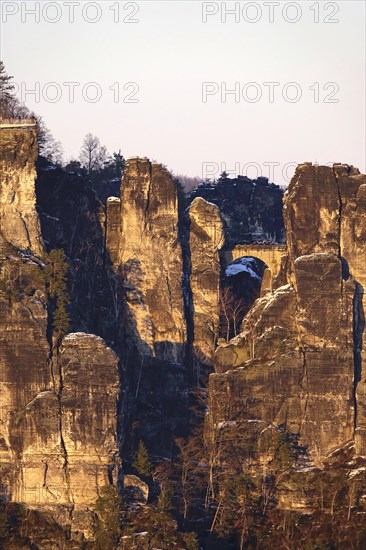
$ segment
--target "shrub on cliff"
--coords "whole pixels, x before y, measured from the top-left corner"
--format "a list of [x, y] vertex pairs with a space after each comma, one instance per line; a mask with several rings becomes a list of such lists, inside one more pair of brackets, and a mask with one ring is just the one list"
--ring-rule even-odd
[[170, 512], [173, 508], [173, 502], [174, 490], [172, 485], [170, 481], [169, 480], [164, 483], [164, 484], [161, 491], [159, 496], [157, 505], [159, 510], [166, 512]]

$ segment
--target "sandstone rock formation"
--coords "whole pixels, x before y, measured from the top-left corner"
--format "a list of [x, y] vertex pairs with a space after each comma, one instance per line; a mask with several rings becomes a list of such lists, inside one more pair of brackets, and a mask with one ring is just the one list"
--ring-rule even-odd
[[[186, 434], [197, 419], [190, 416], [191, 344], [197, 361], [210, 367], [214, 358], [215, 373], [210, 376], [206, 432], [220, 437], [226, 429], [235, 426], [234, 436], [242, 445], [240, 472], [244, 461], [256, 472], [271, 466], [274, 434], [286, 429], [303, 453], [295, 476], [309, 475], [300, 491], [289, 482], [279, 496], [280, 507], [312, 508], [317, 497], [316, 482], [333, 456], [343, 452], [349, 463], [366, 455], [366, 378], [363, 345], [366, 272], [366, 177], [347, 165], [324, 167], [300, 164], [286, 194], [284, 213], [288, 242], [283, 244], [282, 191], [261, 178], [253, 182], [245, 178], [219, 181], [216, 186], [202, 186], [190, 197], [190, 207], [184, 214], [177, 185], [166, 169], [145, 159], [132, 159], [126, 163], [120, 198], [108, 198], [105, 212], [86, 178], [40, 163], [34, 195], [34, 163], [37, 152], [35, 131], [29, 127], [0, 129], [2, 140], [0, 207], [0, 497], [8, 501], [26, 503], [30, 508], [45, 511], [81, 544], [94, 536], [94, 505], [102, 487], [117, 479], [120, 452], [132, 456], [138, 440], [143, 438], [153, 456], [170, 457], [173, 439]], [[261, 295], [244, 319], [239, 336], [215, 349], [219, 330], [219, 293], [227, 265], [246, 267], [248, 255], [266, 263]], [[46, 249], [63, 248], [68, 258], [72, 332], [52, 348], [52, 313], [43, 275], [43, 241]], [[135, 476], [124, 475], [125, 494], [138, 492], [139, 503], [148, 501], [148, 486]]]
[[357, 413], [355, 437], [357, 452], [366, 455], [366, 376], [365, 372], [366, 358], [362, 343], [364, 327], [364, 315], [365, 303], [364, 292], [366, 281], [366, 252], [365, 227], [366, 217], [365, 202], [366, 176], [360, 173], [358, 169], [348, 165], [336, 164], [332, 167], [322, 167], [305, 164], [299, 166], [290, 185], [284, 207], [284, 214], [288, 240], [290, 278], [297, 256], [325, 250], [339, 255], [343, 264], [343, 274], [345, 279], [352, 278], [356, 282], [353, 320], [354, 324], [355, 368], [355, 389]]
[[179, 363], [183, 361], [186, 333], [182, 287], [183, 261], [178, 225], [178, 216], [179, 210], [177, 185], [170, 174], [163, 166], [153, 163], [146, 159], [131, 159], [126, 164], [121, 191], [120, 224], [121, 230], [119, 239], [116, 222], [118, 203], [109, 200], [107, 214], [107, 243], [111, 245], [110, 255], [114, 261], [116, 269], [120, 270], [123, 277], [128, 309], [127, 323], [129, 332], [141, 354], [153, 356]]
[[71, 333], [63, 339], [59, 352], [58, 362], [60, 370], [60, 386], [59, 391], [61, 432], [69, 494], [68, 498], [75, 504], [93, 503], [98, 496], [100, 487], [108, 484], [108, 477], [114, 469], [114, 479], [117, 477], [118, 452], [117, 443], [117, 402], [120, 390], [118, 367], [118, 359], [113, 351], [105, 345], [102, 339], [94, 335], [82, 333]]
[[[355, 168], [337, 164], [333, 168], [305, 165], [299, 166], [286, 194], [284, 213], [288, 239], [288, 261], [283, 263], [285, 273], [280, 274], [287, 284], [261, 297], [243, 321], [242, 332], [237, 338], [217, 349], [215, 361], [216, 374], [210, 376], [211, 426], [238, 418], [257, 446], [257, 457], [264, 461], [265, 454], [262, 440], [270, 430], [283, 426], [297, 437], [311, 463], [321, 465], [327, 455], [335, 449], [355, 438], [357, 453], [364, 454], [362, 437], [364, 428], [363, 375], [361, 358], [363, 323], [360, 282], [364, 276], [359, 258], [364, 257], [365, 251], [354, 227], [362, 227], [362, 201], [356, 199], [362, 196], [365, 179]], [[357, 247], [358, 254], [349, 254]]]
[[[39, 403], [51, 403], [48, 392], [51, 387], [51, 375], [48, 362], [50, 350], [46, 335], [47, 331], [47, 315], [45, 290], [40, 283], [39, 276], [40, 267], [31, 260], [13, 257], [0, 263], [1, 279], [0, 302], [0, 430], [0, 463], [2, 484], [6, 495], [16, 501], [22, 501], [31, 490], [23, 481], [25, 465], [22, 459], [24, 448], [23, 438], [29, 445], [42, 446], [42, 432], [37, 438], [33, 426], [27, 419], [31, 409], [39, 410]], [[44, 472], [44, 466], [40, 459], [38, 465]], [[43, 485], [43, 473], [41, 486]]]
[[[44, 370], [42, 375], [40, 355], [42, 348], [30, 355], [28, 361], [23, 361], [21, 365], [29, 381], [23, 390], [20, 381], [25, 377], [15, 370], [13, 384], [9, 384], [9, 369], [17, 367], [10, 349], [1, 367], [3, 378], [0, 388], [2, 402], [8, 405], [2, 409], [2, 449], [0, 466], [2, 480], [8, 500], [23, 502], [32, 507], [44, 509], [54, 509], [61, 513], [62, 507], [85, 510], [94, 505], [101, 487], [108, 484], [111, 475], [117, 476], [117, 417], [116, 410], [119, 390], [118, 362], [115, 355], [99, 337], [82, 333], [69, 334], [63, 341], [58, 357], [47, 363], [47, 354], [43, 358]], [[25, 331], [26, 326], [23, 321], [22, 347], [31, 351], [32, 341]]]
[[[117, 435], [117, 405], [120, 389], [118, 358], [102, 339], [92, 334], [72, 333], [65, 337], [61, 345], [51, 347], [51, 324], [48, 311], [49, 301], [45, 285], [42, 241], [36, 205], [34, 160], [37, 154], [36, 132], [32, 129], [10, 127], [1, 131], [0, 231], [1, 235], [0, 278], [0, 458], [1, 498], [9, 502], [21, 502], [34, 509], [50, 511], [64, 528], [79, 532], [80, 536], [93, 537], [93, 509], [101, 487], [117, 479], [118, 460]], [[59, 218], [52, 218], [52, 224], [58, 223], [53, 240], [65, 238]], [[48, 228], [48, 236], [53, 230]]]
[[36, 176], [35, 163], [38, 154], [37, 135], [35, 128], [30, 127], [24, 128], [0, 127], [1, 145], [0, 166], [0, 249], [2, 240], [22, 250], [29, 250], [38, 255], [42, 254], [43, 246], [38, 217], [36, 210], [36, 201], [34, 184]]
[[219, 324], [219, 316], [220, 284], [221, 270], [219, 253], [224, 244], [224, 236], [221, 217], [217, 206], [198, 197], [191, 204], [189, 209], [190, 227], [190, 237], [189, 242], [191, 261], [190, 283], [191, 287], [193, 304], [194, 344], [194, 352], [197, 360], [204, 364], [211, 364], [218, 336]]

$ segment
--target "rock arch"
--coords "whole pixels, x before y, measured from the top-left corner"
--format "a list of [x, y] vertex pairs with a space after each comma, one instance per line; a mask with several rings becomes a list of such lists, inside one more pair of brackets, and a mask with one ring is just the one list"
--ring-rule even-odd
[[231, 250], [224, 251], [223, 256], [225, 267], [229, 266], [233, 261], [242, 257], [251, 257], [258, 258], [266, 264], [267, 268], [264, 273], [262, 283], [262, 291], [272, 289], [272, 284], [273, 278], [277, 276], [280, 272], [282, 260], [287, 254], [287, 250], [286, 245], [274, 244], [276, 245], [241, 244], [236, 246]]

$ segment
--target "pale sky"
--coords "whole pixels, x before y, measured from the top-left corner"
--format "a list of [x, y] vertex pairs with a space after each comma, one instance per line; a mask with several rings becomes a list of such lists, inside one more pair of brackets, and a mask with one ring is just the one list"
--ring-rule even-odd
[[[352, 0], [333, 2], [208, 2], [180, 0], [121, 2], [104, 0], [100, 2], [42, 2], [1, 0], [1, 57], [8, 71], [19, 85], [28, 106], [42, 116], [56, 139], [62, 141], [66, 159], [77, 157], [84, 135], [89, 132], [97, 135], [110, 152], [120, 149], [125, 157], [146, 156], [163, 163], [176, 173], [194, 176], [216, 176], [224, 169], [230, 173], [239, 172], [254, 177], [257, 171], [279, 184], [286, 184], [293, 173], [295, 164], [306, 161], [325, 163], [342, 162], [352, 164], [366, 172], [365, 149], [365, 2]], [[81, 83], [74, 90], [74, 102], [70, 102], [71, 82]], [[37, 97], [25, 92], [37, 88]], [[101, 99], [95, 103], [91, 102], [99, 92]], [[225, 89], [237, 92], [225, 96]], [[235, 14], [224, 13], [228, 10], [236, 9]], [[138, 102], [126, 102], [129, 97]]]

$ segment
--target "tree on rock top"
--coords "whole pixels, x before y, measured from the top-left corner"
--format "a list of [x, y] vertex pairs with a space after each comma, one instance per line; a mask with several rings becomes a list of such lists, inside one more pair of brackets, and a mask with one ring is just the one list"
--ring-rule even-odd
[[143, 442], [140, 440], [135, 458], [135, 459], [132, 465], [134, 469], [138, 472], [139, 475], [146, 477], [150, 477], [152, 472], [152, 465], [149, 459], [149, 456], [146, 448]]
[[8, 75], [5, 69], [4, 63], [0, 59], [0, 118], [6, 118], [12, 116], [12, 111], [11, 107], [14, 99], [14, 92], [15, 88], [11, 81], [13, 77]]

